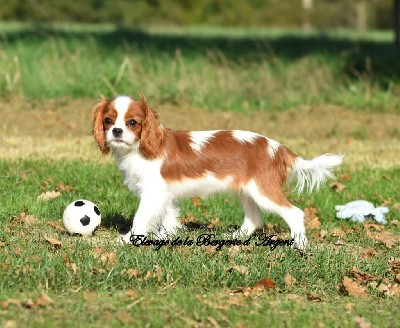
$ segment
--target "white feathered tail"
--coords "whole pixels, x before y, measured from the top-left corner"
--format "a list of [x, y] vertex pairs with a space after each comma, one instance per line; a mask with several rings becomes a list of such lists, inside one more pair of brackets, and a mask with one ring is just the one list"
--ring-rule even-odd
[[342, 162], [344, 155], [324, 154], [310, 160], [306, 160], [298, 156], [294, 161], [292, 166], [292, 170], [289, 176], [289, 180], [297, 180], [296, 188], [299, 194], [306, 188], [310, 193], [314, 188], [318, 189], [327, 179], [334, 179], [335, 177], [332, 171], [335, 167], [339, 166]]

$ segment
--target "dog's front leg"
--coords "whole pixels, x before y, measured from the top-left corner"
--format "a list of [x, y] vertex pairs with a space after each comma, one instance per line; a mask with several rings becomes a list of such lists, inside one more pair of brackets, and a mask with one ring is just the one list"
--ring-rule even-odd
[[166, 206], [168, 199], [166, 199], [165, 194], [162, 194], [156, 191], [149, 191], [151, 192], [142, 193], [137, 211], [134, 217], [132, 227], [130, 231], [121, 238], [122, 243], [131, 243], [131, 235], [139, 235], [148, 236], [148, 234], [157, 230], [158, 222], [165, 212]]

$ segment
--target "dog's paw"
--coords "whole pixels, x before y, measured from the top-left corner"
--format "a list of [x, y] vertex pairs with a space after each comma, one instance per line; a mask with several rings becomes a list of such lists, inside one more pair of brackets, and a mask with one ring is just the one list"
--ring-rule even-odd
[[132, 236], [131, 232], [128, 232], [128, 233], [124, 235], [120, 235], [117, 240], [117, 244], [122, 245], [132, 244], [131, 243], [131, 236]]

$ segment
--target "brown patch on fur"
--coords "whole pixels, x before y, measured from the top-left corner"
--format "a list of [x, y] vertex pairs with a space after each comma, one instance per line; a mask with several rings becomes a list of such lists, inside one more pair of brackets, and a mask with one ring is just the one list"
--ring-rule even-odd
[[190, 131], [175, 131], [167, 129], [164, 136], [165, 161], [161, 169], [161, 174], [163, 178], [172, 183], [186, 179], [200, 179], [209, 171], [219, 179], [224, 179], [228, 177], [233, 177], [232, 190], [238, 190], [243, 186], [247, 185], [250, 180], [254, 179], [261, 193], [279, 205], [290, 206], [284, 195], [283, 187], [289, 170], [296, 155], [281, 145], [276, 151], [275, 155], [272, 159], [268, 152], [268, 141], [265, 137], [260, 136], [251, 141], [240, 141], [233, 137], [232, 131], [218, 131], [203, 146], [200, 153], [193, 150], [191, 145]]
[[141, 103], [144, 107], [145, 117], [142, 123], [142, 129], [140, 137], [140, 150], [144, 156], [150, 159], [154, 159], [160, 156], [161, 150], [161, 146], [163, 138], [163, 131], [158, 120], [158, 114], [152, 109], [147, 107], [146, 103], [142, 101]]
[[[96, 104], [92, 110], [93, 132], [94, 137], [100, 148], [103, 154], [108, 154], [110, 150], [106, 142], [104, 124], [104, 116], [107, 111], [110, 101], [105, 99]], [[116, 118], [116, 113], [114, 113], [114, 114]]]

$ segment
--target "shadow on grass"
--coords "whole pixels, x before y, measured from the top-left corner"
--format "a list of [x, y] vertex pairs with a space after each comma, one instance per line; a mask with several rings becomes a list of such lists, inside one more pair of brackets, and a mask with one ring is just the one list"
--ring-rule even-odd
[[144, 50], [151, 53], [165, 53], [174, 56], [178, 48], [187, 56], [201, 56], [206, 55], [210, 52], [222, 54], [217, 60], [228, 60], [240, 62], [249, 62], [267, 58], [272, 60], [293, 61], [306, 55], [319, 54], [333, 58], [338, 57], [345, 61], [343, 72], [350, 77], [359, 77], [366, 74], [385, 85], [391, 80], [400, 80], [400, 48], [396, 48], [392, 42], [388, 41], [358, 40], [347, 38], [330, 37], [326, 35], [308, 35], [284, 34], [272, 37], [240, 36], [225, 35], [218, 33], [210, 35], [182, 34], [178, 35], [171, 33], [151, 33], [139, 28], [129, 28], [121, 27], [111, 31], [88, 32], [84, 31], [67, 31], [45, 26], [36, 25], [30, 29], [18, 30], [2, 34], [11, 43], [17, 41], [38, 42], [46, 40], [50, 37], [70, 38], [80, 40], [89, 37], [93, 39], [107, 52], [111, 49], [122, 48], [127, 44], [132, 45], [135, 49]]

